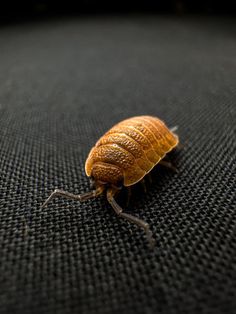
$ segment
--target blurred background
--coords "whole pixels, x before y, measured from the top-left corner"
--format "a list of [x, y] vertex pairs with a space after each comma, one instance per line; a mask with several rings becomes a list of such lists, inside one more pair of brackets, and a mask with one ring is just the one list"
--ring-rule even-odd
[[150, 0], [146, 1], [142, 0], [116, 1], [115, 2], [106, 0], [96, 1], [89, 0], [77, 1], [71, 0], [65, 1], [43, 0], [24, 0], [20, 1], [12, 0], [1, 2], [0, 12], [1, 20], [6, 20], [32, 18], [40, 18], [48, 16], [63, 15], [88, 14], [95, 13], [99, 14], [104, 13], [108, 14], [115, 13], [138, 13], [187, 14], [231, 14], [229, 15], [235, 14], [236, 5], [234, 0], [219, 1], [207, 0], [206, 1], [202, 0], [164, 0], [158, 1]]

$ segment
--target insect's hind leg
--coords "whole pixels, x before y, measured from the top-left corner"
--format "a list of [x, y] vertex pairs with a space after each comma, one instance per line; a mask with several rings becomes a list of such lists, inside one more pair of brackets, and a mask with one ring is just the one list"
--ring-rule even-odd
[[42, 207], [43, 208], [53, 199], [56, 197], [62, 197], [74, 200], [83, 201], [95, 197], [99, 195], [103, 192], [104, 189], [100, 187], [95, 190], [79, 195], [74, 194], [69, 192], [57, 189], [55, 189], [43, 204]]
[[126, 207], [128, 207], [130, 202], [130, 200], [132, 193], [130, 185], [129, 187], [128, 185], [127, 190], [126, 205]]
[[178, 126], [177, 125], [175, 126], [170, 128], [170, 131], [174, 133], [177, 129], [178, 131]]
[[117, 190], [109, 189], [107, 191], [107, 199], [110, 204], [118, 216], [123, 218], [134, 224], [139, 227], [143, 228], [146, 233], [149, 244], [151, 248], [153, 248], [155, 244], [155, 241], [152, 235], [152, 231], [150, 229], [149, 224], [142, 220], [130, 214], [124, 213], [122, 208], [118, 205], [114, 198], [116, 191]]
[[175, 172], [177, 173], [178, 171], [179, 170], [175, 167], [174, 167], [172, 163], [168, 161], [162, 159], [162, 160], [159, 161], [159, 165], [163, 166], [170, 169]]

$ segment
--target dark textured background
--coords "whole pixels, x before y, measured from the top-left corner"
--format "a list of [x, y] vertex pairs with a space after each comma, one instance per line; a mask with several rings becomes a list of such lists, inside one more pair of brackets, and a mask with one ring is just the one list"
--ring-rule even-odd
[[[168, 313], [236, 313], [236, 228], [235, 185], [236, 39], [236, 23], [233, 18], [134, 16], [130, 17], [85, 17], [1, 26], [0, 33], [0, 196], [0, 313], [98, 313]], [[84, 173], [84, 162], [91, 147], [102, 133], [120, 120], [137, 114], [151, 114], [162, 118], [170, 126], [179, 125], [178, 132], [182, 145], [170, 158], [178, 169], [179, 173], [157, 168], [153, 175], [153, 183], [145, 194], [141, 191], [133, 194], [129, 210], [149, 222], [158, 243], [153, 251], [149, 250], [143, 232], [116, 217], [104, 198], [81, 203], [58, 198], [42, 211], [40, 205], [55, 187], [77, 193], [90, 190], [89, 182]]]

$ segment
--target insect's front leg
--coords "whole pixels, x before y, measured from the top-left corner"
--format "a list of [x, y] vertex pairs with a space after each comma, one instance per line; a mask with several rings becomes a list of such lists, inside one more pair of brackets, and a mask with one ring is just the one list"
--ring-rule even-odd
[[118, 216], [123, 218], [136, 225], [137, 226], [143, 228], [146, 233], [146, 234], [150, 247], [153, 248], [155, 244], [155, 240], [154, 239], [148, 223], [130, 214], [124, 213], [122, 208], [118, 205], [114, 198], [115, 194], [116, 196], [117, 191], [112, 189], [110, 189], [107, 190], [107, 199]]

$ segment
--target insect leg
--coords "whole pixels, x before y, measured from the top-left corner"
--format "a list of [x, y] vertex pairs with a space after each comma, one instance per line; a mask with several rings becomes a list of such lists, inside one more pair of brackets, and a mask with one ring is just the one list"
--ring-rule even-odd
[[147, 189], [145, 179], [142, 179], [140, 182], [142, 186], [143, 192], [146, 194], [147, 193]]
[[171, 128], [170, 127], [170, 131], [174, 133], [178, 128], [178, 126], [175, 126]]
[[175, 172], [178, 172], [177, 168], [174, 167], [171, 162], [169, 162], [165, 160], [160, 160], [159, 163], [160, 165], [168, 168]]
[[80, 201], [84, 201], [91, 198], [95, 197], [99, 195], [103, 192], [103, 188], [99, 188], [97, 189], [80, 195], [76, 195], [63, 190], [55, 189], [44, 203], [42, 206], [42, 208], [46, 206], [52, 199], [59, 196], [62, 197], [66, 198]]
[[107, 192], [107, 199], [110, 204], [118, 216], [123, 218], [134, 224], [139, 227], [143, 228], [146, 233], [146, 234], [150, 247], [153, 248], [155, 244], [155, 241], [152, 235], [152, 231], [150, 229], [149, 224], [142, 220], [130, 214], [124, 213], [122, 208], [118, 205], [114, 198], [116, 191], [112, 190], [113, 189], [108, 189]]
[[151, 173], [149, 173], [146, 175], [148, 182], [149, 183], [147, 184], [152, 185], [153, 181], [152, 182], [152, 177]]
[[130, 200], [131, 196], [132, 193], [131, 188], [129, 185], [127, 188], [127, 194], [126, 205], [128, 208]]

